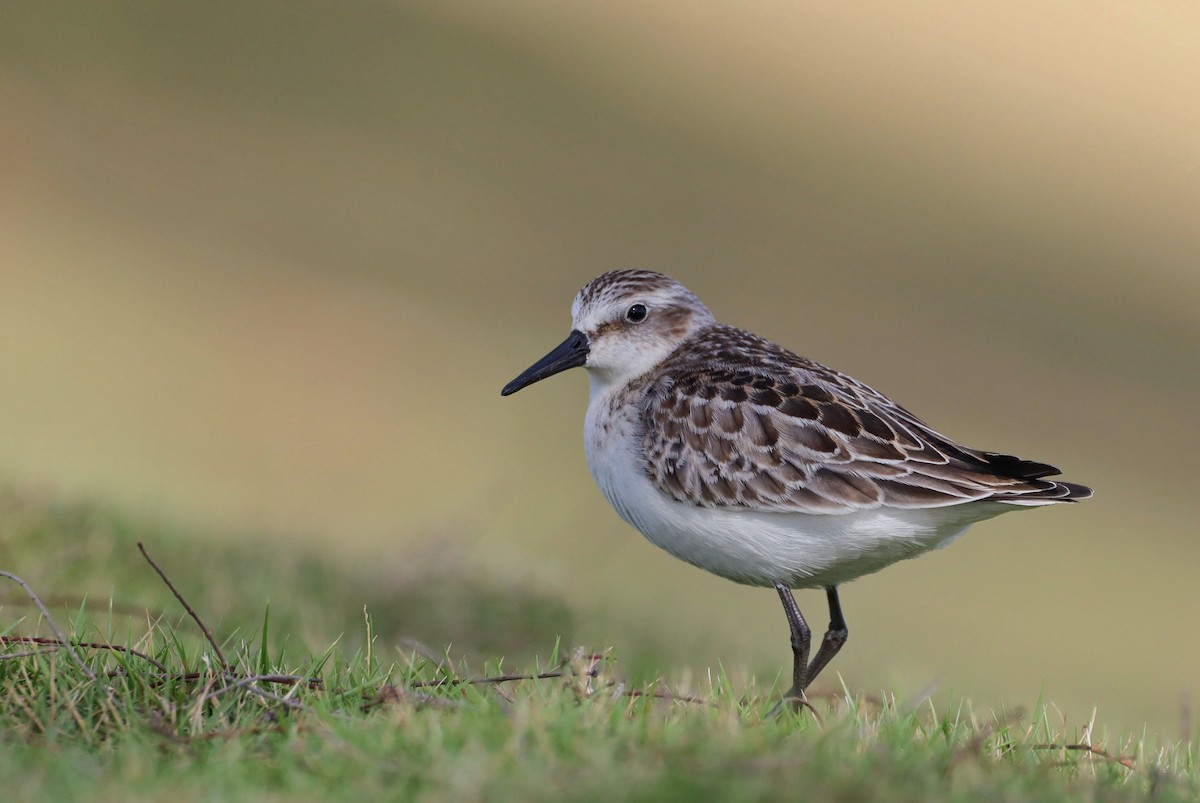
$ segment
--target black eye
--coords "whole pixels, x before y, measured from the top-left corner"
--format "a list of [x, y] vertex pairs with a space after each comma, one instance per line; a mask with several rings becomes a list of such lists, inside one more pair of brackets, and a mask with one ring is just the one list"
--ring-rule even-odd
[[648, 316], [648, 308], [644, 305], [639, 303], [631, 306], [628, 311], [626, 316], [629, 321], [636, 323], [643, 321]]

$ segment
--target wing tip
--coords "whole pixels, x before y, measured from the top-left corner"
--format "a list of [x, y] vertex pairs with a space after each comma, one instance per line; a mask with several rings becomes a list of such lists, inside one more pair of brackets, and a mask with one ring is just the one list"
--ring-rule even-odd
[[999, 474], [1016, 479], [1037, 479], [1060, 474], [1061, 470], [1052, 465], [1023, 459], [1014, 455], [984, 451], [977, 453], [978, 457], [992, 470]]
[[1067, 494], [1062, 500], [1074, 502], [1086, 500], [1094, 496], [1094, 491], [1091, 487], [1080, 484], [1067, 482], [1055, 482], [1055, 485], [1067, 489]]
[[1090, 487], [1075, 483], [1045, 480], [1040, 480], [1046, 487], [1031, 491], [1019, 492], [1008, 494], [999, 494], [991, 497], [993, 500], [1010, 504], [1028, 506], [1040, 506], [1066, 502], [1073, 503], [1085, 500], [1094, 496], [1094, 491]]

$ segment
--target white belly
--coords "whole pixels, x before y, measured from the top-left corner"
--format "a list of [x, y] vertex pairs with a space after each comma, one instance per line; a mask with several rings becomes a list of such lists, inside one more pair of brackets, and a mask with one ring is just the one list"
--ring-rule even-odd
[[883, 508], [831, 515], [753, 511], [745, 508], [712, 508], [679, 502], [660, 491], [643, 470], [640, 437], [635, 419], [625, 414], [610, 393], [594, 386], [585, 424], [585, 446], [589, 468], [596, 483], [619, 515], [656, 545], [680, 559], [718, 575], [744, 584], [769, 586], [779, 581], [795, 589], [836, 585], [952, 542], [972, 523], [1015, 508], [998, 503], [984, 502], [921, 510]]

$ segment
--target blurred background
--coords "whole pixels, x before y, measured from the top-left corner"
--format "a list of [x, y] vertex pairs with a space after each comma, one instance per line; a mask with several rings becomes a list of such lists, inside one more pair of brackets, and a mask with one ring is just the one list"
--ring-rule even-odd
[[[1053, 463], [1098, 493], [1084, 505], [1012, 515], [980, 525], [956, 545], [843, 588], [852, 640], [833, 666], [851, 689], [914, 694], [935, 684], [987, 706], [1053, 700], [1071, 723], [1090, 719], [1176, 737], [1200, 682], [1198, 497], [1192, 456], [1200, 449], [1200, 83], [1200, 8], [1191, 3], [857, 3], [511, 2], [80, 2], [4, 4], [0, 12], [0, 474], [6, 483], [99, 500], [187, 523], [200, 538], [245, 535], [402, 573], [415, 549], [566, 600], [575, 617], [569, 642], [613, 647], [631, 667], [649, 661], [675, 683], [722, 666], [739, 682], [770, 682], [791, 657], [776, 595], [731, 584], [670, 559], [619, 521], [590, 482], [581, 447], [586, 377], [572, 372], [502, 401], [498, 389], [567, 334], [571, 296], [593, 275], [617, 267], [650, 267], [681, 279], [719, 315], [865, 380], [965, 443]], [[825, 626], [823, 595], [804, 591], [798, 599], [817, 627]], [[428, 638], [461, 639], [450, 620]]]

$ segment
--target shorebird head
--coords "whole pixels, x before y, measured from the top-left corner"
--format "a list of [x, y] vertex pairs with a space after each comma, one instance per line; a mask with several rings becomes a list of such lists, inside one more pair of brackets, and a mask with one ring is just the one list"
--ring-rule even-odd
[[573, 367], [585, 366], [594, 382], [606, 386], [620, 386], [650, 371], [693, 335], [715, 323], [713, 316], [701, 301], [680, 283], [662, 274], [640, 270], [621, 270], [603, 274], [585, 285], [576, 296], [572, 305], [572, 331], [562, 343], [507, 385], [501, 392], [506, 396], [540, 380]]

